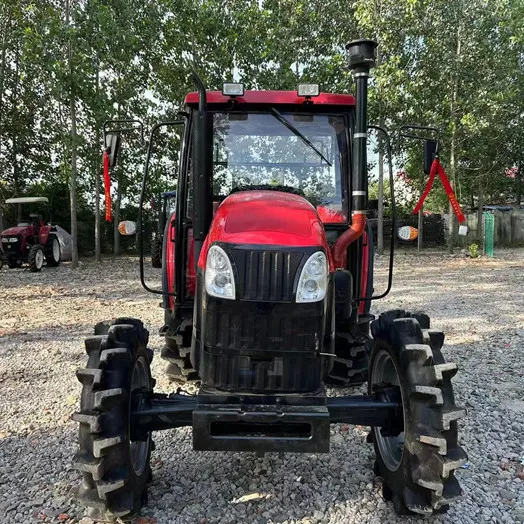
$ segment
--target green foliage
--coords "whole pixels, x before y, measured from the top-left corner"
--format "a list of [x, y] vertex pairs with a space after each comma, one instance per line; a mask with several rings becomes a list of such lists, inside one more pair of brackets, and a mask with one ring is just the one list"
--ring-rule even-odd
[[479, 246], [477, 243], [473, 243], [468, 246], [469, 257], [470, 256], [471, 258], [475, 258], [479, 257], [480, 253], [479, 252]]
[[[182, 0], [69, 0], [71, 20], [65, 23], [65, 0], [3, 0], [0, 5], [0, 200], [38, 188], [41, 194], [60, 194], [60, 214], [67, 210], [67, 186], [71, 171], [70, 98], [77, 109], [77, 129], [79, 218], [86, 211], [93, 217], [95, 182], [101, 182], [101, 137], [103, 121], [113, 118], [142, 118], [148, 127], [162, 119], [176, 118], [186, 93], [194, 89], [189, 72], [194, 68], [210, 89], [219, 89], [223, 81], [234, 78], [243, 81], [248, 89], [294, 89], [300, 81], [316, 81], [325, 91], [352, 92], [352, 77], [345, 67], [344, 44], [354, 38], [376, 38], [380, 44], [379, 60], [370, 87], [370, 119], [394, 130], [406, 123], [433, 125], [441, 129], [440, 160], [454, 183], [462, 206], [475, 205], [480, 191], [486, 204], [521, 199], [524, 185], [522, 174], [524, 151], [524, 3], [520, 0], [431, 0], [386, 0], [345, 2], [338, 0], [201, 0], [195, 3]], [[404, 173], [404, 181], [396, 183], [400, 205], [408, 214], [428, 178], [421, 170], [421, 143], [394, 140], [395, 170]], [[145, 153], [136, 136], [125, 137], [121, 169], [117, 172], [123, 207], [136, 206]], [[176, 186], [178, 132], [159, 135], [149, 197]], [[447, 210], [447, 198], [438, 179], [426, 202], [425, 210], [440, 212]], [[371, 194], [377, 185], [371, 182]]]

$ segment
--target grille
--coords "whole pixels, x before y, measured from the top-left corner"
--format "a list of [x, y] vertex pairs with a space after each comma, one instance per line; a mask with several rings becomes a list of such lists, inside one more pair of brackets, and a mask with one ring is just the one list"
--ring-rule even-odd
[[[20, 242], [21, 238], [18, 236], [13, 236], [9, 237], [2, 237], [2, 243], [2, 247], [5, 252], [16, 252], [19, 250]], [[6, 239], [4, 238], [10, 239], [15, 238], [17, 242], [4, 242], [3, 239]]]
[[291, 302], [293, 298], [293, 290], [296, 274], [304, 255], [304, 250], [290, 251], [232, 248], [228, 251], [236, 266], [238, 278], [238, 291], [240, 300], [282, 302]]
[[298, 316], [285, 315], [277, 311], [273, 311], [262, 314], [258, 312], [222, 311], [208, 311], [205, 317], [204, 342], [207, 347], [218, 348], [225, 350], [257, 350], [285, 352], [290, 351], [297, 351], [314, 352], [322, 335], [322, 318], [312, 312], [310, 315]]

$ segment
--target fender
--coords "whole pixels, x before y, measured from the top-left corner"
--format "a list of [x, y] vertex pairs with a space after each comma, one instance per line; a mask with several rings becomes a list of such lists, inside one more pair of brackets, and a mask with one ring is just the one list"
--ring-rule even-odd
[[323, 248], [328, 258], [330, 273], [334, 270], [332, 257], [326, 238], [323, 224], [314, 206], [301, 196], [289, 193], [267, 190], [253, 190], [234, 193], [226, 198], [219, 206], [212, 223], [210, 231], [204, 243], [198, 262], [199, 268], [205, 268], [208, 249], [214, 242], [223, 242], [236, 244], [259, 245], [273, 245], [295, 247], [305, 247], [318, 246]]
[[[175, 246], [176, 232], [175, 223], [176, 213], [172, 213], [168, 220], [167, 220], [164, 228], [162, 252], [162, 283], [163, 291], [167, 293], [171, 292], [175, 292]], [[163, 297], [163, 307], [166, 309], [173, 310], [174, 306], [174, 297], [166, 294]]]
[[[175, 285], [175, 270], [176, 272], [175, 261], [176, 230], [175, 223], [176, 213], [172, 213], [165, 225], [164, 230], [162, 252], [162, 285], [164, 292], [169, 293], [176, 292]], [[196, 283], [196, 275], [194, 265], [194, 242], [192, 228], [187, 231], [187, 262], [185, 290], [187, 296], [193, 297], [195, 293]], [[174, 306], [174, 297], [166, 294], [163, 299], [163, 308], [173, 310]]]
[[41, 225], [39, 231], [39, 240], [42, 245], [44, 245], [47, 243], [51, 230], [51, 226], [49, 225]]

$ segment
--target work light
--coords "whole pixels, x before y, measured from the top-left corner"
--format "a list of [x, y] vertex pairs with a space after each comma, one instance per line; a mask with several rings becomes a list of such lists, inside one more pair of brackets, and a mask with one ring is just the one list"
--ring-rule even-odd
[[320, 91], [319, 90], [319, 85], [317, 84], [299, 84], [298, 86], [297, 93], [299, 97], [315, 97], [319, 96]]
[[223, 86], [222, 90], [222, 94], [226, 96], [243, 96], [244, 94], [244, 87], [242, 83], [224, 83]]

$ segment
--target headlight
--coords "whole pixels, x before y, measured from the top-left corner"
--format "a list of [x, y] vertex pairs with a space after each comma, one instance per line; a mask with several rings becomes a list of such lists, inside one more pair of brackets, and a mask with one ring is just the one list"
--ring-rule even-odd
[[326, 296], [328, 271], [326, 257], [323, 252], [317, 252], [309, 257], [302, 270], [298, 284], [296, 302], [306, 303], [307, 302], [316, 302], [321, 300]]
[[9, 239], [10, 244], [11, 243], [14, 243], [18, 241], [19, 240], [15, 237], [13, 237]]
[[230, 260], [222, 248], [213, 244], [209, 250], [207, 256], [205, 278], [205, 287], [208, 294], [220, 298], [231, 299], [235, 299], [235, 285], [233, 272]]
[[8, 243], [9, 241], [9, 239], [7, 238], [2, 238], [2, 242], [4, 243]]

